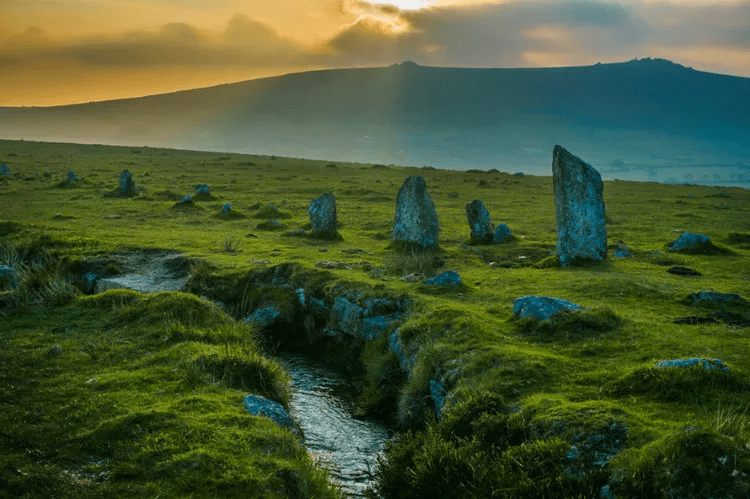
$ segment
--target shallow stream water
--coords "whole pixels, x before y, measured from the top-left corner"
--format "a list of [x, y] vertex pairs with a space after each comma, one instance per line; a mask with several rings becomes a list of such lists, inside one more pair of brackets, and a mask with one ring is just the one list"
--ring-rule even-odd
[[291, 404], [292, 413], [303, 430], [307, 449], [331, 468], [331, 478], [341, 484], [343, 490], [353, 497], [363, 497], [363, 491], [371, 482], [377, 462], [377, 457], [383, 450], [386, 439], [390, 436], [389, 429], [384, 425], [375, 421], [356, 419], [354, 415], [356, 409], [357, 387], [336, 371], [321, 365], [301, 355], [281, 354], [277, 360], [288, 372], [292, 379], [293, 394]]

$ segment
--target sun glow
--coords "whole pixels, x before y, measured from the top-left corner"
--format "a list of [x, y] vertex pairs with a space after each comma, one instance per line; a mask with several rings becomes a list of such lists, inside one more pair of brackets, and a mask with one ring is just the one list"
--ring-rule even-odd
[[435, 1], [427, 0], [395, 0], [389, 1], [376, 1], [368, 2], [374, 5], [389, 5], [397, 7], [400, 10], [417, 10], [428, 7], [436, 3]]

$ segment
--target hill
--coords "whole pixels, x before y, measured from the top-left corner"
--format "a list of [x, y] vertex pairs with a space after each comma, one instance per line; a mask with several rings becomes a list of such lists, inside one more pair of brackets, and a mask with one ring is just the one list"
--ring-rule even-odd
[[428, 68], [409, 62], [383, 68], [314, 71], [148, 97], [47, 108], [0, 108], [0, 138], [159, 146], [215, 151], [226, 151], [333, 160], [422, 165], [454, 169], [489, 168], [530, 173], [546, 172], [549, 166], [548, 152], [555, 143], [564, 143], [601, 171], [606, 178], [746, 185], [750, 176], [750, 79], [701, 72], [663, 60], [642, 59], [628, 62], [579, 67], [524, 69]]

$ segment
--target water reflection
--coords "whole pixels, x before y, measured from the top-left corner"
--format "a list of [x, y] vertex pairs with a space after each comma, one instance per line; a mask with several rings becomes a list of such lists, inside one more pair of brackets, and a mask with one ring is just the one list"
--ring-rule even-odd
[[332, 470], [332, 478], [341, 484], [345, 491], [355, 497], [363, 497], [363, 491], [370, 484], [379, 453], [383, 450], [385, 441], [390, 435], [386, 426], [374, 421], [355, 419], [353, 415], [356, 408], [357, 387], [335, 371], [313, 362], [301, 355], [284, 354], [276, 360], [288, 370], [292, 379], [293, 395], [291, 405], [292, 412], [304, 431], [306, 447], [319, 458], [327, 462]]

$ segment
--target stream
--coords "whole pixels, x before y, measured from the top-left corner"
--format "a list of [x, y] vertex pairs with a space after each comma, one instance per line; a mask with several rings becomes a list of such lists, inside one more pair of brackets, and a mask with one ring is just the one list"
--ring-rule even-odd
[[283, 353], [277, 360], [288, 372], [292, 380], [291, 412], [302, 428], [308, 450], [329, 466], [333, 481], [340, 483], [343, 490], [352, 497], [364, 497], [363, 490], [371, 484], [378, 456], [383, 451], [386, 439], [390, 436], [390, 431], [384, 424], [369, 420], [355, 419], [354, 414], [356, 409], [357, 387], [336, 371], [314, 362], [302, 355]]

